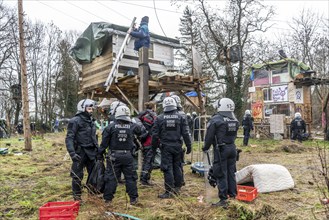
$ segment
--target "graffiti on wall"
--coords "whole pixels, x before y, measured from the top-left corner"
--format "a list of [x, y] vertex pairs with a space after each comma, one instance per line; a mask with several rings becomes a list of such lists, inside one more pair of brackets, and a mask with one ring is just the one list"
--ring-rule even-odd
[[271, 87], [272, 91], [272, 97], [273, 101], [288, 101], [288, 86], [274, 86], [276, 87]]

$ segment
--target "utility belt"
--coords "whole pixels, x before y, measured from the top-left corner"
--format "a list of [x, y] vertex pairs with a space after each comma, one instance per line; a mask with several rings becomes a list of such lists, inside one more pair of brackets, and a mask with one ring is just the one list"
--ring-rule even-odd
[[230, 143], [225, 143], [217, 144], [216, 146], [219, 148], [223, 147], [234, 144], [234, 142]]
[[123, 153], [121, 154], [131, 153], [131, 150], [111, 150], [108, 152], [113, 153]]

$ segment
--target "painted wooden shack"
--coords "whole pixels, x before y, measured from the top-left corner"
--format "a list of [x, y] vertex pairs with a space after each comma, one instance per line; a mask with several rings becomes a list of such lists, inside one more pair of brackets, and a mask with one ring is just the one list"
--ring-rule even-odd
[[255, 133], [261, 136], [271, 137], [271, 134], [281, 134], [285, 137], [290, 137], [289, 129], [291, 120], [293, 119], [296, 112], [300, 112], [308, 127], [308, 132], [310, 132], [310, 125], [312, 121], [312, 114], [311, 87], [312, 83], [304, 83], [308, 82], [314, 72], [305, 64], [296, 60], [288, 58], [274, 62], [270, 62], [262, 64], [256, 64], [252, 66], [250, 77], [251, 81], [251, 85], [249, 88], [249, 98], [255, 125]]

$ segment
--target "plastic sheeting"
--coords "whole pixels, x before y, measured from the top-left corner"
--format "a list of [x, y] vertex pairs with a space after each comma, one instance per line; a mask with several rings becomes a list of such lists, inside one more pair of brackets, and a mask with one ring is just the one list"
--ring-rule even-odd
[[252, 67], [250, 71], [250, 79], [253, 80], [253, 76], [254, 74], [253, 70], [256, 69], [263, 69], [268, 68], [273, 70], [278, 69], [280, 69], [288, 66], [291, 77], [293, 78], [300, 73], [304, 71], [305, 72], [310, 70], [310, 67], [304, 63], [291, 58], [287, 58], [274, 62], [268, 62], [261, 64], [256, 64], [252, 65]]
[[71, 49], [70, 54], [77, 62], [82, 63], [89, 63], [98, 56], [100, 56], [107, 41], [108, 41], [111, 31], [113, 31], [113, 24], [108, 23], [104, 22], [97, 22], [95, 23], [91, 23], [88, 27], [77, 40], [73, 48]]

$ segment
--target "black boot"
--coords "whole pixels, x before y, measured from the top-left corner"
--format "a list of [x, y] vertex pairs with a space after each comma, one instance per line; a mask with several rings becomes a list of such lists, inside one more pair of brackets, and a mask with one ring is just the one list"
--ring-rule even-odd
[[159, 195], [158, 198], [164, 199], [171, 198], [174, 196], [169, 192], [166, 191], [165, 193]]
[[225, 200], [220, 200], [219, 202], [211, 204], [213, 205], [211, 206], [217, 207], [221, 207], [225, 209], [229, 208], [228, 207], [228, 202]]
[[131, 206], [132, 205], [136, 205], [138, 202], [138, 197], [134, 198], [131, 198], [130, 201]]
[[179, 195], [181, 190], [181, 187], [176, 187], [173, 189], [173, 193], [176, 195]]

